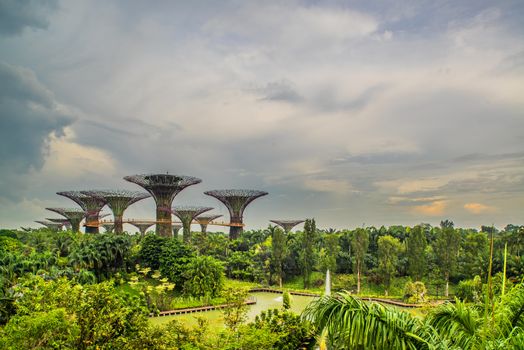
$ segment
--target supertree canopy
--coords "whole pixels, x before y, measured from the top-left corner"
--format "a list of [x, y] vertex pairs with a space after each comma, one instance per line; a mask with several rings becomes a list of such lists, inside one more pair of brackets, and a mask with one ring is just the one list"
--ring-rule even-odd
[[203, 192], [207, 195], [214, 197], [223, 203], [228, 208], [230, 215], [230, 231], [229, 235], [230, 239], [237, 239], [243, 230], [243, 213], [248, 204], [250, 204], [253, 200], [266, 195], [269, 193], [263, 191], [239, 189], [229, 189], [227, 190], [215, 190]]
[[290, 232], [292, 228], [301, 223], [305, 221], [306, 220], [270, 220], [270, 222], [272, 222], [282, 227], [286, 233]]
[[81, 193], [105, 200], [109, 208], [112, 210], [114, 218], [114, 229], [115, 233], [119, 234], [123, 233], [123, 213], [130, 205], [142, 199], [150, 197], [150, 195], [146, 193], [126, 190], [94, 190], [90, 191], [83, 191]]
[[78, 208], [46, 208], [46, 209], [57, 213], [63, 216], [68, 220], [71, 225], [73, 233], [74, 232], [79, 232], [80, 224], [82, 220], [86, 215], [86, 214], [85, 210]]
[[61, 230], [64, 224], [63, 223], [47, 221], [41, 221], [37, 220], [35, 222], [45, 226], [49, 228], [49, 229], [53, 231], [57, 231]]
[[63, 218], [46, 218], [46, 220], [47, 220], [54, 223], [61, 224], [62, 226], [66, 226], [67, 230], [68, 229], [71, 227], [70, 223], [67, 219]]
[[146, 174], [125, 176], [124, 179], [140, 186], [147, 190], [153, 197], [156, 203], [156, 218], [157, 222], [156, 229], [156, 233], [161, 236], [170, 237], [172, 230], [171, 214], [164, 208], [170, 208], [174, 199], [177, 194], [187, 187], [193, 185], [200, 183], [203, 180], [193, 177], [180, 175], [166, 174]]
[[104, 199], [91, 196], [86, 194], [81, 191], [63, 191], [61, 192], [57, 192], [58, 195], [64, 196], [72, 200], [82, 207], [86, 212], [85, 233], [99, 233], [99, 213], [106, 203]]
[[200, 215], [194, 219], [196, 220], [201, 227], [201, 231], [202, 233], [206, 233], [208, 224], [219, 217], [223, 216], [219, 214], [215, 215], [209, 214], [211, 215]]
[[139, 231], [142, 236], [144, 236], [146, 233], [147, 229], [153, 225], [154, 225], [154, 223], [138, 222], [140, 221], [135, 222], [131, 220], [127, 222], [136, 227]]
[[189, 242], [191, 239], [191, 231], [190, 229], [191, 223], [195, 217], [205, 212], [213, 209], [212, 207], [190, 206], [178, 206], [172, 208], [171, 212], [181, 220], [183, 227], [183, 238], [184, 242]]

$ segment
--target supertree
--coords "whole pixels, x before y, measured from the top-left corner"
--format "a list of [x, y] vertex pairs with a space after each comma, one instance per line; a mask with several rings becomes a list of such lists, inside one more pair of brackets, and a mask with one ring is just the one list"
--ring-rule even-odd
[[91, 196], [102, 199], [107, 203], [108, 207], [112, 210], [114, 218], [114, 230], [117, 235], [123, 233], [123, 213], [130, 205], [142, 199], [150, 197], [150, 195], [146, 193], [126, 190], [92, 190], [90, 191], [81, 191], [84, 193]]
[[183, 238], [184, 242], [189, 242], [191, 239], [191, 231], [190, 229], [191, 223], [195, 217], [205, 212], [213, 209], [212, 207], [190, 206], [179, 206], [171, 208], [171, 212], [181, 220], [183, 227]]
[[180, 175], [166, 174], [145, 174], [126, 176], [123, 178], [128, 181], [136, 184], [142, 187], [150, 193], [156, 202], [156, 219], [157, 223], [156, 228], [156, 233], [161, 236], [171, 237], [172, 227], [171, 214], [163, 209], [167, 208], [171, 208], [172, 203], [176, 195], [189, 186], [200, 183], [203, 180], [193, 177]]
[[179, 231], [183, 226], [181, 224], [175, 223], [173, 225], [172, 223], [173, 231], [173, 237], [176, 238], [178, 237], [178, 233]]
[[306, 220], [270, 220], [270, 222], [272, 222], [282, 227], [286, 233], [290, 232], [292, 228], [301, 223], [305, 221]]
[[230, 228], [229, 239], [237, 239], [243, 230], [243, 213], [248, 204], [250, 204], [253, 200], [266, 195], [269, 193], [263, 191], [239, 189], [229, 189], [227, 190], [215, 190], [203, 192], [207, 195], [214, 197], [223, 203], [228, 208], [230, 215]]
[[80, 232], [80, 223], [86, 215], [85, 210], [78, 208], [46, 208], [46, 209], [57, 213], [63, 216], [68, 219], [67, 220], [71, 224], [71, 228], [73, 232]]
[[85, 210], [86, 212], [85, 233], [99, 233], [99, 213], [106, 203], [102, 198], [99, 198], [88, 195], [81, 191], [60, 191], [62, 192], [57, 192], [57, 194], [68, 198], [72, 200]]
[[215, 215], [209, 214], [211, 215], [200, 215], [194, 219], [199, 224], [200, 224], [202, 233], [206, 233], [208, 224], [219, 217], [223, 216], [219, 214]]
[[131, 220], [127, 222], [136, 227], [139, 231], [142, 237], [143, 236], [146, 234], [147, 229], [153, 225], [155, 224], [153, 223], [149, 223], [137, 221], [137, 223]]
[[115, 224], [105, 223], [103, 223], [102, 226], [105, 229], [106, 233], [113, 233]]
[[54, 222], [46, 221], [40, 220], [42, 221], [37, 220], [35, 222], [45, 226], [51, 230], [54, 231], [59, 231], [62, 229], [63, 225], [63, 223]]

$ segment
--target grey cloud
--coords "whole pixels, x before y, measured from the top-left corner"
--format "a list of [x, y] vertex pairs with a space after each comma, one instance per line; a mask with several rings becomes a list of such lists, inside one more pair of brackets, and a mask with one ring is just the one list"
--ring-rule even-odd
[[363, 89], [363, 91], [355, 96], [350, 97], [342, 96], [337, 90], [332, 87], [321, 89], [313, 93], [309, 101], [313, 108], [319, 111], [325, 112], [348, 111], [353, 111], [362, 109], [381, 96], [381, 94], [387, 90], [387, 84], [379, 84]]
[[48, 17], [49, 13], [53, 11], [57, 8], [57, 4], [56, 0], [0, 0], [0, 35], [9, 36], [16, 35], [22, 33], [25, 28], [46, 29], [49, 24]]
[[265, 86], [252, 89], [250, 90], [257, 94], [261, 96], [260, 100], [265, 101], [282, 101], [291, 103], [295, 103], [299, 102], [303, 99], [296, 90], [294, 84], [286, 80], [268, 82]]
[[0, 151], [0, 157], [2, 161], [0, 168], [2, 175], [0, 182], [0, 195], [14, 195], [15, 191], [9, 182], [25, 174], [31, 169], [39, 169], [43, 165], [49, 137], [53, 133], [57, 136], [63, 135], [63, 129], [75, 120], [70, 116], [66, 115], [59, 111], [53, 99], [52, 93], [43, 86], [36, 78], [32, 72], [26, 69], [0, 62], [0, 137], [2, 144]]

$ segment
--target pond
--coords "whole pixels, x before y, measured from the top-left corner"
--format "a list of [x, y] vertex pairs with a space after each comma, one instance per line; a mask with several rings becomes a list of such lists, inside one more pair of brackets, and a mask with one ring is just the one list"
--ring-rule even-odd
[[[211, 311], [187, 314], [158, 317], [149, 318], [153, 324], [163, 324], [175, 319], [180, 321], [189, 326], [193, 326], [197, 324], [197, 317], [201, 317], [208, 320], [212, 328], [223, 328], [223, 321], [222, 312], [219, 310], [215, 310]], [[249, 294], [257, 300], [256, 304], [249, 306], [247, 316], [249, 321], [253, 321], [258, 314], [262, 311], [274, 308], [282, 308], [282, 294], [263, 292], [254, 292]], [[314, 298], [309, 296], [291, 295], [291, 310], [298, 314], [300, 314], [304, 309]]]

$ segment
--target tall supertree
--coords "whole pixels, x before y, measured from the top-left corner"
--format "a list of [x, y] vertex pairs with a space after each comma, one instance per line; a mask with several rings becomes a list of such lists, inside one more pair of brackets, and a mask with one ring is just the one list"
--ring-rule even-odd
[[223, 216], [219, 214], [215, 215], [209, 214], [211, 215], [200, 215], [194, 219], [199, 224], [200, 224], [202, 233], [206, 233], [208, 224], [219, 217]]
[[171, 212], [181, 220], [183, 227], [183, 239], [185, 243], [191, 241], [191, 231], [190, 229], [191, 223], [195, 217], [205, 212], [213, 209], [212, 207], [190, 206], [178, 206], [172, 208]]
[[173, 229], [173, 237], [176, 238], [178, 237], [178, 233], [181, 228], [183, 227], [182, 225], [177, 223], [173, 223], [172, 225]]
[[46, 208], [46, 209], [57, 213], [63, 216], [68, 219], [67, 220], [71, 224], [71, 228], [73, 232], [80, 232], [80, 223], [86, 215], [85, 210], [78, 208]]
[[131, 220], [127, 222], [136, 227], [139, 231], [142, 237], [143, 236], [146, 234], [148, 228], [155, 224], [153, 223], [149, 223], [137, 221], [137, 223]]
[[91, 196], [102, 199], [107, 203], [108, 207], [112, 210], [114, 218], [114, 230], [117, 235], [123, 233], [123, 213], [130, 205], [142, 199], [150, 197], [150, 195], [146, 193], [126, 190], [92, 190], [90, 191], [81, 191], [84, 193]]
[[79, 205], [86, 211], [85, 233], [99, 233], [99, 215], [101, 210], [105, 205], [106, 203], [104, 199], [91, 196], [86, 194], [81, 191], [61, 191], [56, 194], [69, 198]]
[[272, 222], [282, 227], [286, 233], [290, 232], [292, 228], [301, 223], [305, 221], [306, 220], [270, 220], [270, 222]]
[[203, 192], [207, 195], [214, 197], [223, 203], [228, 208], [230, 215], [230, 228], [229, 239], [237, 239], [243, 230], [243, 213], [248, 204], [250, 204], [253, 200], [266, 195], [269, 193], [263, 191], [239, 189], [229, 189], [227, 190], [215, 190]]
[[35, 221], [35, 222], [45, 226], [51, 230], [54, 231], [60, 231], [62, 228], [64, 224], [63, 223], [47, 221], [39, 220]]
[[126, 176], [123, 178], [128, 181], [136, 184], [142, 187], [150, 193], [156, 202], [156, 233], [161, 236], [170, 237], [172, 233], [172, 227], [171, 214], [164, 209], [171, 208], [175, 196], [188, 186], [194, 185], [199, 183], [203, 180], [194, 177], [179, 175], [175, 175], [167, 174], [146, 174]]

